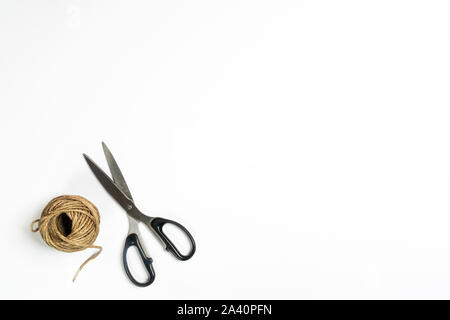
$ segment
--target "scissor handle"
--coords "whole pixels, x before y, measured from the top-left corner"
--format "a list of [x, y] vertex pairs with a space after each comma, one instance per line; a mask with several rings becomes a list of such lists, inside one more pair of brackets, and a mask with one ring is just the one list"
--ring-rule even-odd
[[[154, 217], [150, 222], [151, 227], [156, 233], [164, 244], [167, 250], [173, 254], [177, 259], [184, 261], [190, 259], [194, 255], [196, 248], [195, 242], [192, 236], [186, 228], [180, 224], [174, 221], [158, 217]], [[189, 239], [191, 245], [191, 249], [189, 253], [185, 255], [181, 254], [180, 252], [173, 243], [167, 236], [163, 231], [163, 226], [167, 224], [171, 224], [176, 226], [182, 230]]]
[[[138, 235], [135, 233], [131, 233], [126, 237], [123, 253], [123, 265], [125, 269], [127, 275], [130, 280], [136, 285], [141, 287], [145, 287], [149, 285], [153, 282], [155, 278], [155, 274], [152, 263], [153, 261], [151, 257], [147, 257], [141, 245]], [[127, 257], [127, 253], [128, 249], [133, 246], [137, 248], [143, 263], [148, 273], [148, 279], [144, 282], [140, 282], [135, 279], [129, 269], [128, 264]]]

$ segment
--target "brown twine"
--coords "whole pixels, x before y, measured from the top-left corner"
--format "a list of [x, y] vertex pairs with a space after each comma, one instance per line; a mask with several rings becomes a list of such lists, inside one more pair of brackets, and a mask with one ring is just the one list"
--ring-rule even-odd
[[[89, 261], [97, 257], [102, 252], [102, 247], [93, 245], [98, 235], [99, 231], [100, 218], [98, 210], [91, 202], [81, 196], [71, 195], [64, 195], [52, 199], [46, 206], [41, 214], [41, 218], [36, 220], [31, 223], [31, 231], [35, 232], [39, 231], [44, 241], [50, 246], [58, 250], [66, 252], [74, 252], [90, 248], [100, 249], [90, 257], [80, 266], [73, 279], [73, 282], [81, 270]], [[39, 226], [33, 228], [37, 222]]]

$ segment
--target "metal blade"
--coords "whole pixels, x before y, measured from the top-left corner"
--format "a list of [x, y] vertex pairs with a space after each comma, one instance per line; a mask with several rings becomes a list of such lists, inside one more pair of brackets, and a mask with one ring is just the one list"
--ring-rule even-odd
[[119, 167], [118, 166], [111, 152], [104, 142], [102, 142], [102, 145], [105, 156], [112, 176], [113, 180], [117, 186], [121, 189], [122, 192], [126, 195], [132, 200], [133, 200], [131, 194], [124, 178]]
[[96, 164], [85, 154], [83, 155], [92, 171], [102, 185], [111, 196], [127, 211], [133, 208], [134, 204], [133, 200], [128, 198], [122, 191], [104, 171]]

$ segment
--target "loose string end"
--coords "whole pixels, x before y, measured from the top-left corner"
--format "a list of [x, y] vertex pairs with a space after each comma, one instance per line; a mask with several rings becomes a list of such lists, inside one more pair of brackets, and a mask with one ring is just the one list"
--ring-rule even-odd
[[84, 266], [91, 260], [95, 259], [102, 251], [102, 247], [100, 246], [92, 246], [89, 248], [93, 248], [98, 249], [98, 251], [92, 255], [84, 262], [83, 263], [78, 269], [73, 278], [72, 282], [76, 282], [75, 281], [79, 273]]

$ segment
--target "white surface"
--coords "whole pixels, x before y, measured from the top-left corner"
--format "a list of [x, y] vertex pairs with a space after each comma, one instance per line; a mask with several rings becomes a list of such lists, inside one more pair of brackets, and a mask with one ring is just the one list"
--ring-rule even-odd
[[[269, 298], [450, 298], [450, 92], [450, 4], [446, 1], [232, 1], [13, 1], [0, 2], [0, 130], [1, 148], [0, 298], [122, 298], [126, 299]], [[154, 259], [158, 278], [150, 288], [136, 288], [128, 281], [121, 267], [121, 252], [128, 225], [125, 214], [99, 184], [80, 155], [85, 152], [106, 169], [100, 143], [106, 141], [119, 162], [138, 206], [144, 212], [178, 220], [191, 230], [199, 246], [193, 260], [180, 263], [162, 249], [158, 242], [148, 235], [146, 244]], [[29, 225], [52, 197], [63, 194], [81, 194], [96, 204], [101, 212], [101, 231], [96, 243], [104, 247], [104, 253], [86, 266], [75, 283], [70, 282], [75, 271], [92, 251], [66, 254], [47, 247], [38, 235], [29, 232]]]

